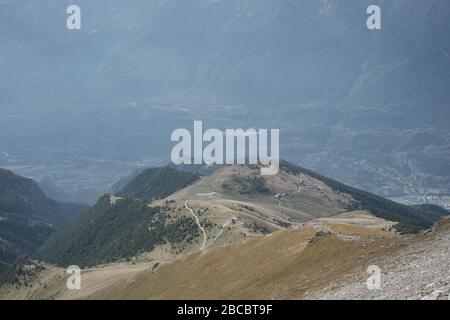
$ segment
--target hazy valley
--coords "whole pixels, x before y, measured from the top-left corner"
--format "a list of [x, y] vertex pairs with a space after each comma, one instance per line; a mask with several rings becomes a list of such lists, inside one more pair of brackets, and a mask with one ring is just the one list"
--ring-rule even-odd
[[[0, 299], [444, 299], [449, 297], [450, 239], [450, 2], [446, 0], [185, 0], [76, 0], [82, 13], [79, 28], [70, 29], [67, 8], [71, 1], [27, 0], [0, 0]], [[262, 159], [254, 165], [175, 165], [173, 133], [183, 128], [194, 137], [193, 154], [182, 154], [189, 160], [197, 158], [209, 140], [192, 127], [199, 122], [214, 131], [254, 129], [280, 133], [278, 145], [270, 139], [271, 151], [279, 148], [279, 172], [275, 175], [261, 175]], [[244, 143], [215, 152], [234, 150], [230, 159], [251, 158], [251, 131], [244, 132]], [[368, 5], [380, 8], [380, 29], [368, 28]], [[70, 288], [68, 269], [80, 271], [81, 288]], [[380, 275], [381, 287], [369, 288], [372, 271]]]
[[[56, 186], [69, 193], [72, 201], [93, 202], [121, 177], [116, 174], [124, 170], [130, 173], [138, 166], [162, 165], [168, 162], [171, 130], [191, 126], [194, 120], [202, 120], [210, 127], [281, 128], [281, 153], [283, 158], [348, 184], [385, 196], [422, 196], [427, 193], [449, 195], [449, 174], [450, 142], [448, 119], [450, 45], [448, 41], [450, 9], [446, 0], [415, 0], [379, 1], [383, 11], [383, 32], [369, 33], [365, 26], [367, 1], [302, 1], [272, 0], [263, 2], [243, 0], [221, 1], [194, 0], [188, 5], [182, 0], [158, 1], [139, 0], [127, 5], [120, 0], [108, 1], [106, 13], [99, 3], [83, 0], [79, 4], [87, 12], [81, 32], [68, 33], [62, 24], [66, 16], [58, 4], [40, 0], [21, 5], [21, 1], [1, 1], [0, 12], [2, 46], [0, 84], [1, 117], [0, 166], [39, 181], [48, 176]], [[23, 34], [28, 34], [32, 41], [21, 41]]]

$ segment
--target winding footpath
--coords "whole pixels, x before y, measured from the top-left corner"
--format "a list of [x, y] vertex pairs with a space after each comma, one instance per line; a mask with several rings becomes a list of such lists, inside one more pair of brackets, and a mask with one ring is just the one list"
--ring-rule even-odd
[[227, 226], [231, 224], [230, 221], [233, 218], [229, 218], [231, 219], [227, 220], [223, 226], [222, 224], [222, 228], [219, 233], [215, 236], [211, 242], [207, 247], [210, 247], [222, 234]]
[[301, 173], [299, 177], [299, 183], [298, 190], [291, 193], [284, 197], [281, 197], [278, 202], [278, 205], [281, 210], [282, 213], [286, 212], [285, 211], [285, 209], [287, 210], [287, 208], [286, 208], [285, 208], [281, 205], [281, 201], [285, 200], [289, 198], [295, 194], [301, 193], [302, 192], [302, 188], [301, 184], [304, 178], [305, 181], [306, 179], [303, 175], [303, 173]]
[[203, 243], [200, 249], [200, 251], [203, 251], [205, 248], [206, 243], [207, 239], [206, 233], [204, 229], [201, 225], [198, 216], [194, 213], [193, 209], [188, 206], [188, 202], [191, 200], [186, 200], [185, 203], [185, 208], [189, 210], [191, 214], [194, 218], [199, 228], [202, 231], [203, 235]]
[[278, 205], [281, 210], [281, 213], [285, 213], [286, 210], [288, 210], [288, 208], [282, 206], [281, 202], [288, 199], [294, 195], [302, 192], [302, 182], [305, 182], [309, 184], [318, 187], [320, 190], [320, 186], [318, 186], [314, 183], [312, 183], [302, 172], [299, 177], [299, 183], [298, 190], [291, 193], [284, 197], [281, 197], [278, 202]]

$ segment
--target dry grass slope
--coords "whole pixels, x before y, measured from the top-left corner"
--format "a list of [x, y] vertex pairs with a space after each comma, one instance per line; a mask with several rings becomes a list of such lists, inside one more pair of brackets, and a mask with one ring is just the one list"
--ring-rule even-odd
[[205, 251], [179, 256], [160, 263], [137, 262], [136, 264], [114, 264], [86, 270], [82, 273], [82, 291], [66, 291], [65, 286], [66, 279], [63, 269], [51, 267], [44, 271], [31, 288], [17, 288], [0, 297], [8, 299], [197, 299], [302, 299], [333, 286], [347, 283], [356, 277], [363, 274], [371, 263], [394, 252], [406, 244], [404, 237], [383, 230], [389, 222], [360, 212], [329, 219], [324, 219], [313, 221], [301, 227], [291, 228], [229, 245], [209, 249]]
[[[391, 252], [397, 248], [401, 238], [391, 233], [349, 225], [345, 225], [345, 233], [358, 236], [358, 240], [344, 240], [334, 234], [318, 234], [313, 227], [286, 230], [245, 242], [213, 250], [209, 252], [193, 254], [163, 266], [155, 271], [147, 271], [138, 275], [133, 283], [119, 282], [109, 288], [97, 291], [89, 298], [102, 299], [299, 299], [326, 287], [331, 283], [342, 282], [358, 273], [363, 273], [372, 259]], [[330, 225], [331, 230], [336, 226]]]

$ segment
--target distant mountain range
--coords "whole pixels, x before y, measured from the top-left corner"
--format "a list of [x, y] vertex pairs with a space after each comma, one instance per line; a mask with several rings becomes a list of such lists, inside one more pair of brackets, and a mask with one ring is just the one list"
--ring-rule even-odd
[[[244, 1], [176, 0], [158, 1], [138, 0], [125, 4], [122, 0], [99, 1], [79, 0], [83, 15], [82, 30], [70, 31], [65, 28], [65, 3], [42, 0], [0, 0], [0, 35], [2, 42], [0, 85], [0, 126], [2, 130], [0, 165], [13, 167], [46, 165], [44, 169], [36, 169], [42, 176], [52, 172], [64, 185], [101, 186], [110, 174], [105, 168], [90, 172], [85, 159], [97, 159], [112, 164], [117, 160], [167, 162], [170, 152], [170, 134], [173, 129], [192, 126], [192, 120], [203, 120], [207, 126], [219, 128], [252, 127], [281, 128], [282, 157], [354, 186], [386, 196], [410, 194], [450, 193], [450, 133], [448, 124], [450, 92], [450, 9], [447, 0], [354, 0], [350, 1], [324, 0], [309, 1], [293, 0]], [[366, 28], [368, 4], [379, 4], [382, 11], [382, 30], [372, 32]]]

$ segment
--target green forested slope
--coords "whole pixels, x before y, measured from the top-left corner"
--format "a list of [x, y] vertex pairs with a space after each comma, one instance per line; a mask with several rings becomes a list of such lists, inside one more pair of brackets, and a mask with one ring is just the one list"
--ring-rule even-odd
[[139, 198], [151, 199], [152, 198], [164, 198], [189, 185], [196, 181], [200, 176], [196, 173], [179, 171], [167, 166], [159, 168], [147, 168], [135, 177], [120, 191], [117, 194], [122, 197]]
[[174, 220], [169, 218], [164, 207], [149, 207], [147, 200], [126, 198], [119, 200], [113, 205], [110, 201], [110, 195], [105, 195], [86, 213], [78, 219], [63, 228], [48, 240], [41, 249], [39, 255], [41, 259], [59, 264], [63, 266], [74, 264], [82, 267], [111, 262], [123, 258], [131, 257], [145, 251], [151, 251], [155, 245], [167, 243], [175, 244], [185, 241], [190, 241], [198, 235], [198, 229], [193, 219], [181, 218]]

